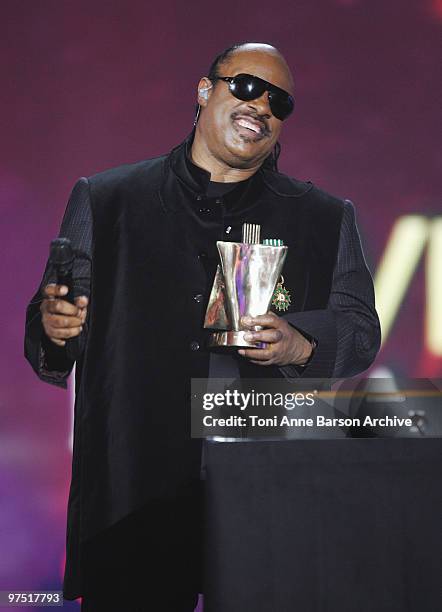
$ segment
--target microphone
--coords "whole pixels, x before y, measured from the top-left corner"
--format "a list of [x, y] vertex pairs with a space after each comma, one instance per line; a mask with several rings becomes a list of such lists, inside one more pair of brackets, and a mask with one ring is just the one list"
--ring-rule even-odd
[[56, 284], [67, 286], [69, 292], [61, 298], [73, 304], [74, 302], [72, 273], [75, 256], [74, 251], [68, 238], [58, 238], [51, 241], [50, 250], [49, 261], [56, 273]]

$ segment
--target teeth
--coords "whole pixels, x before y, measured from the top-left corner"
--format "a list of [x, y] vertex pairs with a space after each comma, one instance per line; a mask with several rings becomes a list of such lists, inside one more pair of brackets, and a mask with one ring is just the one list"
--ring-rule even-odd
[[252, 123], [244, 119], [239, 119], [238, 122], [238, 124], [242, 126], [252, 130], [256, 133], [259, 133], [260, 131], [259, 127]]

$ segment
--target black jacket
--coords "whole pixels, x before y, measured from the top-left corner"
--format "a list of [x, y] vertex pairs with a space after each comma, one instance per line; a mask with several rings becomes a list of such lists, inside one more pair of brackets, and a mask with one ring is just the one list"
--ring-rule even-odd
[[[310, 364], [302, 373], [306, 376], [324, 377], [354, 374], [368, 368], [377, 353], [380, 340], [379, 322], [375, 311], [372, 282], [362, 254], [351, 204], [330, 196], [309, 183], [297, 181], [263, 166], [255, 175], [220, 199], [207, 199], [205, 195], [210, 176], [204, 170], [190, 170], [186, 158], [187, 140], [166, 156], [106, 171], [78, 182], [73, 194], [90, 208], [92, 219], [92, 257], [91, 290], [87, 329], [67, 350], [53, 348], [44, 338], [39, 311], [39, 291], [28, 308], [25, 344], [26, 357], [42, 379], [63, 386], [75, 359], [77, 360], [73, 469], [68, 514], [68, 550], [64, 589], [67, 599], [81, 594], [81, 544], [143, 505], [150, 499], [172, 496], [181, 486], [199, 476], [201, 442], [190, 439], [189, 378], [209, 376], [210, 354], [205, 348], [206, 331], [201, 327], [217, 261], [216, 239], [240, 241], [243, 222], [260, 223], [263, 237], [279, 237], [289, 248], [284, 270], [285, 285], [292, 292], [292, 305], [284, 317], [319, 345]], [[254, 366], [238, 358], [237, 363], [243, 376], [281, 376], [283, 369]], [[48, 268], [42, 287], [50, 274]]]

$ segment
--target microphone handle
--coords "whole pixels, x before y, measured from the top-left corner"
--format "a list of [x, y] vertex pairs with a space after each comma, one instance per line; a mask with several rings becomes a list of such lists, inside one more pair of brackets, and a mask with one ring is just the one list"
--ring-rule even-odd
[[62, 269], [57, 269], [57, 284], [67, 286], [68, 290], [67, 294], [60, 297], [63, 299], [73, 304], [75, 303], [73, 290], [72, 271], [68, 271]]

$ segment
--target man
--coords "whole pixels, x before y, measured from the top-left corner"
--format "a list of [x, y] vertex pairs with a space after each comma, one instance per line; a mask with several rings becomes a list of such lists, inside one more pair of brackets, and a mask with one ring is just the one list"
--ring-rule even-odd
[[[168, 155], [80, 179], [73, 190], [60, 230], [84, 256], [74, 267], [76, 306], [62, 300], [67, 289], [53, 284], [52, 270], [48, 264], [40, 289], [27, 309], [26, 356], [41, 379], [63, 386], [76, 359], [76, 393], [72, 482], [68, 509], [67, 560], [63, 594], [69, 599], [84, 596], [84, 610], [192, 610], [199, 587], [198, 509], [201, 444], [190, 439], [189, 382], [192, 377], [222, 376], [262, 377], [305, 376], [314, 377], [351, 376], [369, 367], [379, 348], [380, 334], [371, 278], [363, 258], [352, 205], [320, 191], [314, 185], [289, 178], [276, 170], [278, 140], [283, 124], [293, 109], [293, 79], [285, 60], [273, 46], [251, 42], [229, 48], [215, 59], [209, 72], [198, 84], [198, 112], [193, 133]], [[239, 350], [234, 356], [213, 354], [206, 348], [207, 330], [203, 329], [204, 315], [217, 264], [216, 240], [240, 241], [243, 222], [259, 223], [269, 236], [280, 237], [289, 248], [284, 268], [285, 286], [293, 293], [289, 310], [281, 316], [271, 312], [244, 322], [250, 329], [250, 339], [264, 341], [267, 348]]]

